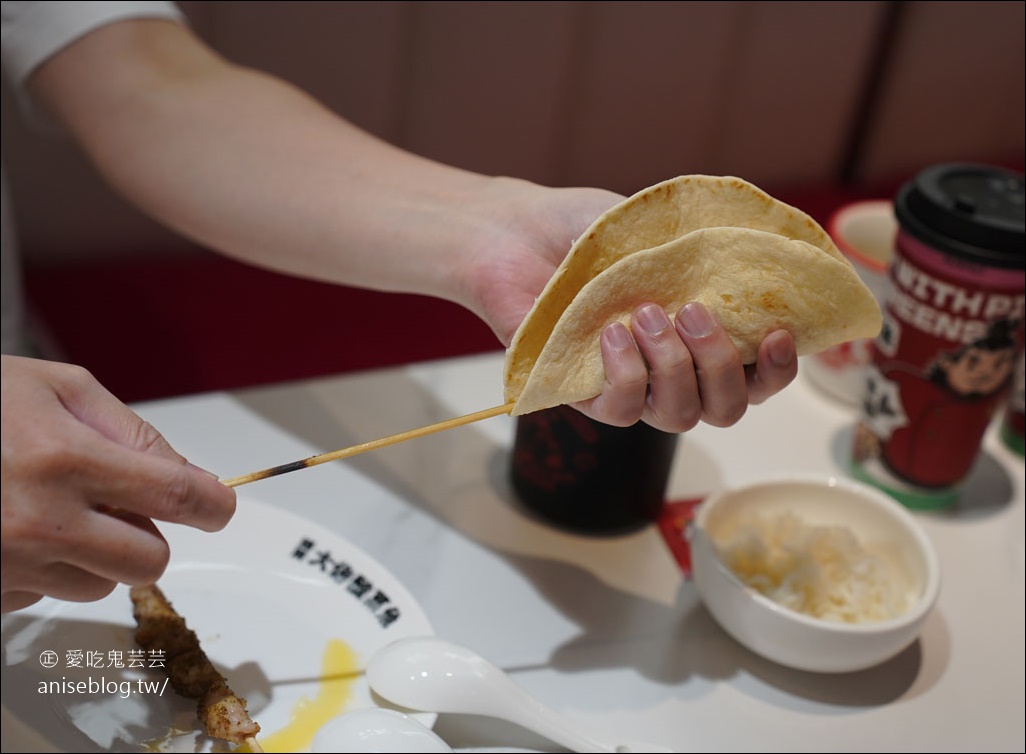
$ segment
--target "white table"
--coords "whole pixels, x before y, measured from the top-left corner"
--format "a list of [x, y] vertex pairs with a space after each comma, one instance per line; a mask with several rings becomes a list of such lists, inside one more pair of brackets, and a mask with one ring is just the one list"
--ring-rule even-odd
[[[505, 477], [515, 420], [501, 416], [340, 461], [253, 483], [238, 491], [304, 515], [350, 539], [388, 567], [419, 600], [439, 635], [478, 650], [546, 704], [596, 728], [689, 751], [1023, 751], [1026, 692], [1024, 606], [1026, 599], [1023, 460], [1006, 449], [992, 431], [959, 508], [941, 513], [916, 513], [940, 554], [944, 571], [941, 597], [918, 642], [893, 660], [868, 671], [842, 675], [816, 675], [775, 666], [737, 645], [716, 625], [671, 556], [656, 527], [616, 538], [576, 537], [549, 528], [517, 512]], [[227, 478], [501, 404], [501, 353], [494, 353], [395, 369], [146, 403], [134, 407], [192, 461]], [[853, 412], [819, 393], [801, 376], [786, 390], [727, 430], [701, 426], [681, 438], [669, 493], [671, 499], [698, 497], [716, 489], [797, 471], [846, 476]], [[559, 749], [515, 726], [466, 716], [441, 715], [434, 729], [457, 749], [481, 751], [550, 751]]]

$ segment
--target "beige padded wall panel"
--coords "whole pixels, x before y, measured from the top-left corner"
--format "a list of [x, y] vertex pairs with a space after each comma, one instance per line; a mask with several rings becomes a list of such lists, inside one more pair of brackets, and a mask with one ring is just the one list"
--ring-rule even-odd
[[1026, 2], [909, 2], [903, 15], [890, 67], [882, 87], [874, 119], [870, 123], [858, 177], [870, 183], [902, 175], [933, 163], [969, 159], [1022, 159], [1024, 152], [1026, 69]]
[[585, 61], [578, 68], [588, 73], [575, 96], [579, 106], [572, 114], [566, 172], [573, 180], [639, 188], [679, 173], [698, 172], [741, 175], [757, 183], [771, 185], [820, 183], [835, 178], [847, 136], [845, 127], [855, 107], [881, 6], [878, 2], [805, 3], [693, 2], [685, 3], [593, 3]]

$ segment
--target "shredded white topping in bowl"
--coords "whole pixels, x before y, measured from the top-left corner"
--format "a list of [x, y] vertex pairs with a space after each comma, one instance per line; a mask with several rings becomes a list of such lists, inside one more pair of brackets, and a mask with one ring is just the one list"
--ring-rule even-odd
[[720, 556], [743, 583], [789, 609], [824, 620], [849, 623], [877, 621], [898, 617], [910, 608], [912, 599], [904, 574], [895, 569], [880, 555], [863, 548], [851, 530], [841, 526], [809, 526], [793, 513], [785, 513], [772, 517], [759, 517], [738, 527], [731, 535], [716, 541]]

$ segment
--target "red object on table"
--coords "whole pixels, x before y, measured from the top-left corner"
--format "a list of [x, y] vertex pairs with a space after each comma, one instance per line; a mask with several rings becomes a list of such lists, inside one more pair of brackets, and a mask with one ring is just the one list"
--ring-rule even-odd
[[692, 571], [690, 547], [687, 537], [687, 530], [693, 518], [695, 508], [705, 498], [695, 498], [667, 502], [657, 522], [660, 531], [666, 544], [685, 577], [690, 579]]

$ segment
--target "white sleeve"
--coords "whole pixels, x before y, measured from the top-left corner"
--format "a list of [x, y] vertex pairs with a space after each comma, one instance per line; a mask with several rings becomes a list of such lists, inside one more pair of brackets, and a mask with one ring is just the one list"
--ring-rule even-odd
[[174, 2], [131, 0], [122, 2], [94, 1], [63, 2], [43, 0], [2, 0], [0, 41], [4, 73], [17, 90], [21, 90], [25, 80], [37, 66], [64, 47], [84, 35], [106, 24], [130, 18], [167, 18], [185, 22], [185, 17]]

